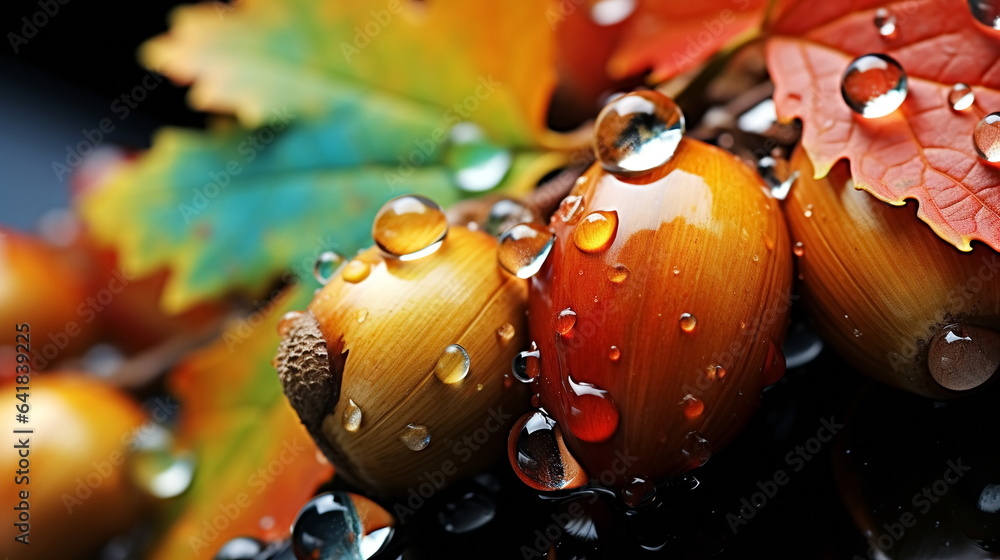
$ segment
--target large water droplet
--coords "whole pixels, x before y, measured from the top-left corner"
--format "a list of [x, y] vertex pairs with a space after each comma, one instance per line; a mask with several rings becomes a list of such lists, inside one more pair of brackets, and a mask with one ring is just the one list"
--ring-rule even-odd
[[616, 284], [621, 284], [627, 279], [630, 271], [629, 271], [628, 267], [623, 264], [617, 264], [612, 266], [608, 270], [608, 277], [610, 281]]
[[679, 319], [679, 323], [681, 330], [687, 333], [690, 333], [694, 332], [697, 326], [697, 318], [693, 314], [689, 313], [682, 313]]
[[598, 160], [604, 169], [612, 173], [635, 174], [649, 171], [670, 160], [678, 148], [685, 131], [685, 123], [682, 111], [670, 98], [656, 91], [639, 91], [618, 97], [605, 106], [598, 117], [595, 127], [594, 149]]
[[550, 253], [555, 241], [555, 236], [543, 226], [536, 224], [520, 224], [510, 229], [501, 235], [499, 243], [498, 254], [499, 263], [504, 269], [520, 278], [528, 278], [537, 273]]
[[325, 251], [319, 255], [314, 264], [313, 274], [316, 280], [321, 284], [327, 284], [335, 273], [337, 268], [341, 266], [344, 261], [343, 257], [336, 253], [331, 251]]
[[842, 95], [849, 108], [866, 118], [877, 118], [886, 116], [899, 108], [907, 96], [908, 88], [906, 73], [897, 61], [884, 54], [869, 54], [860, 57], [851, 62], [843, 74], [841, 88]]
[[570, 308], [566, 308], [560, 312], [556, 317], [555, 324], [555, 330], [559, 335], [567, 336], [571, 334], [577, 322], [577, 313]]
[[540, 352], [535, 342], [532, 342], [529, 350], [520, 352], [512, 361], [512, 373], [515, 378], [524, 383], [530, 383], [537, 377], [540, 371]]
[[976, 20], [993, 29], [1000, 30], [1000, 3], [996, 0], [968, 0], [969, 7]]
[[507, 322], [497, 329], [496, 334], [499, 342], [503, 344], [507, 344], [512, 340], [516, 333], [515, 327], [511, 323]]
[[536, 219], [536, 215], [530, 208], [518, 200], [510, 199], [501, 199], [492, 205], [484, 226], [484, 230], [491, 235], [498, 237], [510, 228], [523, 223], [533, 223]]
[[569, 395], [567, 395], [568, 403], [568, 414], [565, 420], [567, 429], [576, 437], [581, 440], [591, 442], [600, 442], [611, 438], [617, 430], [620, 418], [618, 410], [607, 391], [589, 383], [576, 382], [571, 376], [567, 376]]
[[621, 22], [628, 18], [635, 11], [636, 5], [636, 0], [599, 0], [591, 6], [591, 18], [597, 25], [604, 26], [610, 26]]
[[583, 215], [585, 207], [582, 196], [570, 195], [563, 199], [554, 216], [556, 218], [570, 225], [575, 225]]
[[446, 347], [435, 366], [435, 374], [438, 379], [444, 383], [451, 384], [462, 381], [468, 374], [470, 370], [471, 360], [469, 355], [465, 348], [457, 344], [452, 344]]
[[763, 382], [764, 386], [770, 385], [781, 379], [785, 373], [786, 367], [785, 357], [780, 349], [775, 345], [773, 341], [768, 341], [768, 348], [763, 369]]
[[650, 479], [645, 477], [632, 477], [624, 486], [621, 493], [621, 498], [626, 505], [631, 508], [638, 508], [650, 504], [655, 500], [656, 494], [656, 487]]
[[566, 447], [561, 430], [555, 422], [542, 412], [531, 412], [522, 416], [512, 428], [508, 443], [508, 457], [515, 472], [524, 483], [537, 490], [550, 491], [577, 488], [586, 484], [589, 479], [582, 468]]
[[596, 253], [604, 251], [609, 248], [614, 241], [618, 226], [618, 216], [616, 211], [597, 211], [589, 214], [576, 226], [574, 233], [574, 242], [580, 250], [589, 253]]
[[361, 408], [350, 398], [347, 405], [344, 410], [342, 418], [342, 424], [345, 430], [352, 432], [356, 432], [360, 429], [363, 419], [363, 414]]
[[975, 95], [972, 89], [967, 84], [961, 83], [957, 83], [949, 90], [948, 97], [948, 102], [952, 109], [956, 111], [962, 111], [971, 107], [975, 100]]
[[367, 262], [357, 259], [353, 259], [342, 268], [341, 276], [344, 281], [351, 283], [358, 283], [366, 279], [369, 275], [371, 271], [371, 267]]
[[890, 39], [895, 36], [897, 28], [896, 24], [897, 22], [895, 15], [885, 8], [878, 8], [874, 14], [874, 24], [876, 29], [880, 36], [886, 39]]
[[1000, 112], [995, 112], [985, 116], [976, 126], [973, 136], [973, 142], [978, 156], [984, 161], [990, 163], [1000, 163]]
[[690, 468], [694, 468], [702, 466], [710, 459], [712, 452], [711, 447], [707, 439], [703, 437], [698, 431], [692, 431], [687, 434], [682, 445], [681, 453], [685, 457]]
[[412, 423], [407, 425], [401, 433], [399, 439], [410, 449], [414, 451], [419, 451], [425, 449], [429, 444], [431, 440], [431, 435], [426, 425]]
[[437, 204], [428, 198], [417, 195], [404, 195], [391, 200], [380, 209], [373, 222], [372, 235], [379, 248], [387, 254], [405, 260], [410, 260], [422, 257], [435, 252], [441, 245], [448, 232], [448, 223], [445, 214]]
[[183, 494], [190, 486], [195, 473], [195, 462], [194, 455], [187, 451], [174, 449], [172, 433], [160, 424], [153, 424], [148, 428], [139, 432], [132, 443], [135, 450], [130, 459], [129, 466], [129, 473], [132, 480], [137, 486], [144, 489], [152, 496], [163, 499], [172, 498]]
[[277, 332], [279, 336], [286, 337], [289, 333], [294, 325], [304, 313], [300, 311], [288, 311], [280, 319], [277, 325]]
[[986, 328], [975, 326], [953, 325], [944, 328], [932, 338], [928, 350], [928, 368], [935, 381], [943, 387], [956, 391], [970, 390], [981, 385], [991, 378], [1000, 365], [1000, 333]]
[[293, 524], [291, 541], [294, 554], [300, 560], [334, 558], [348, 560], [364, 560], [375, 556], [385, 545], [392, 533], [392, 520], [388, 513], [369, 500], [346, 492], [329, 492], [314, 497], [299, 512]]
[[496, 505], [492, 499], [483, 492], [465, 492], [459, 499], [447, 501], [438, 513], [438, 519], [442, 527], [447, 531], [454, 534], [462, 534], [471, 532], [484, 526], [494, 519], [496, 512]]

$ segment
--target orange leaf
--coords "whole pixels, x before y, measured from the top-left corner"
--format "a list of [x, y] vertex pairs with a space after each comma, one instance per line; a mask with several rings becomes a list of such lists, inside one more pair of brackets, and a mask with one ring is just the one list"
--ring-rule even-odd
[[[817, 178], [823, 177], [838, 160], [848, 157], [856, 186], [893, 205], [903, 205], [908, 198], [919, 201], [918, 216], [932, 227], [937, 234], [963, 251], [971, 250], [970, 241], [977, 238], [998, 250], [1000, 241], [1000, 171], [979, 162], [972, 143], [972, 131], [984, 114], [1000, 109], [1000, 35], [975, 21], [965, 0], [938, 0], [813, 2], [786, 0], [777, 8], [768, 45], [768, 66], [775, 84], [774, 100], [780, 117], [803, 119], [803, 144], [813, 163]], [[885, 53], [900, 63], [908, 75], [909, 92], [901, 107], [886, 117], [867, 119], [853, 113], [842, 98], [839, 87], [844, 70], [854, 58], [870, 53]], [[947, 93], [955, 83], [967, 83], [975, 93], [975, 104], [964, 111], [951, 110]], [[874, 24], [875, 12], [882, 7], [896, 18], [896, 33], [883, 39]]]
[[332, 467], [318, 459], [318, 449], [282, 393], [277, 376], [270, 362], [279, 343], [275, 325], [290, 301], [301, 309], [308, 300], [308, 290], [298, 289], [297, 293], [284, 296], [274, 305], [230, 326], [218, 342], [186, 360], [171, 376], [171, 388], [184, 405], [178, 439], [197, 453], [197, 468], [193, 484], [186, 494], [178, 516], [156, 547], [154, 559], [192, 558], [211, 559], [224, 543], [235, 536], [249, 536], [269, 540], [285, 536], [300, 507], [306, 503], [320, 484], [332, 475]]
[[765, 0], [702, 0], [691, 2], [652, 0], [639, 0], [635, 11], [625, 23], [626, 27], [616, 53], [609, 62], [608, 70], [613, 78], [622, 78], [651, 69], [653, 80], [661, 81], [697, 67], [734, 39], [756, 28], [763, 18]]

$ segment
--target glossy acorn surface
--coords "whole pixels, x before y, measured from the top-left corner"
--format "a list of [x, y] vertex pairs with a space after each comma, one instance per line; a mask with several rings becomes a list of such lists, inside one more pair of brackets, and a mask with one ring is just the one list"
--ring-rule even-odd
[[813, 169], [801, 149], [793, 155], [792, 164], [801, 174], [785, 204], [796, 252], [803, 301], [820, 335], [856, 368], [881, 382], [933, 398], [951, 398], [977, 388], [991, 378], [1000, 362], [1000, 317], [1000, 255], [985, 245], [977, 245], [972, 252], [963, 253], [941, 239], [915, 216], [913, 206], [893, 207], [854, 187], [846, 166], [836, 165], [825, 179], [813, 179]]
[[540, 372], [531, 386], [538, 394], [537, 402], [558, 424], [569, 450], [591, 478], [613, 487], [638, 487], [700, 466], [737, 434], [757, 406], [762, 388], [782, 375], [785, 363], [779, 351], [787, 323], [791, 277], [791, 250], [782, 214], [757, 175], [728, 152], [697, 141], [683, 139], [670, 161], [641, 176], [616, 176], [595, 165], [580, 180], [549, 225], [557, 239], [547, 262], [531, 280], [529, 303], [531, 338], [538, 348]]

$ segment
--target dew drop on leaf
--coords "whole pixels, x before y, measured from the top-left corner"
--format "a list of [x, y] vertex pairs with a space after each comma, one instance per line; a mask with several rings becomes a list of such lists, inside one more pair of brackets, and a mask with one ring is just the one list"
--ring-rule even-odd
[[973, 16], [981, 23], [993, 29], [1000, 30], [1000, 3], [996, 0], [968, 0], [968, 5]]
[[985, 116], [977, 125], [973, 134], [973, 141], [976, 152], [980, 159], [986, 162], [994, 164], [1000, 163], [1000, 112], [995, 112]]
[[895, 15], [885, 8], [879, 8], [875, 11], [874, 18], [874, 24], [876, 29], [880, 36], [886, 39], [890, 39], [895, 36], [897, 29], [897, 21]]
[[967, 84], [961, 83], [957, 83], [950, 88], [948, 95], [948, 102], [952, 109], [956, 111], [962, 111], [971, 107], [975, 100], [975, 95], [971, 88]]
[[901, 65], [889, 56], [882, 54], [869, 54], [857, 58], [849, 64], [842, 77], [841, 90], [843, 98], [852, 111], [866, 118], [877, 118], [887, 116], [901, 106], [908, 93], [907, 76]]

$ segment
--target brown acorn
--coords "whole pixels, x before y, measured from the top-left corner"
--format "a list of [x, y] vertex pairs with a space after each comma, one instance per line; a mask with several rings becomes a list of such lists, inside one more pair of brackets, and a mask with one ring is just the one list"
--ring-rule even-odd
[[410, 196], [392, 200], [378, 215], [372, 232], [377, 244], [343, 264], [316, 295], [307, 311], [284, 320], [277, 365], [284, 392], [319, 445], [337, 468], [337, 474], [366, 489], [385, 496], [401, 495], [421, 485], [441, 486], [478, 471], [500, 457], [511, 424], [528, 404], [525, 389], [509, 379], [509, 364], [526, 339], [525, 308], [527, 285], [501, 271], [496, 262], [496, 238], [461, 227], [448, 227], [441, 210], [424, 198]]
[[915, 204], [897, 207], [881, 202], [868, 193], [855, 189], [846, 162], [839, 163], [824, 179], [816, 179], [806, 153], [799, 149], [792, 157], [792, 166], [801, 173], [785, 205], [795, 245], [804, 302], [820, 335], [855, 368], [884, 383], [933, 398], [950, 398], [979, 387], [992, 377], [1000, 363], [1000, 288], [996, 276], [1000, 269], [1000, 255], [985, 245], [978, 245], [970, 252], [963, 252], [944, 241], [915, 216]]

